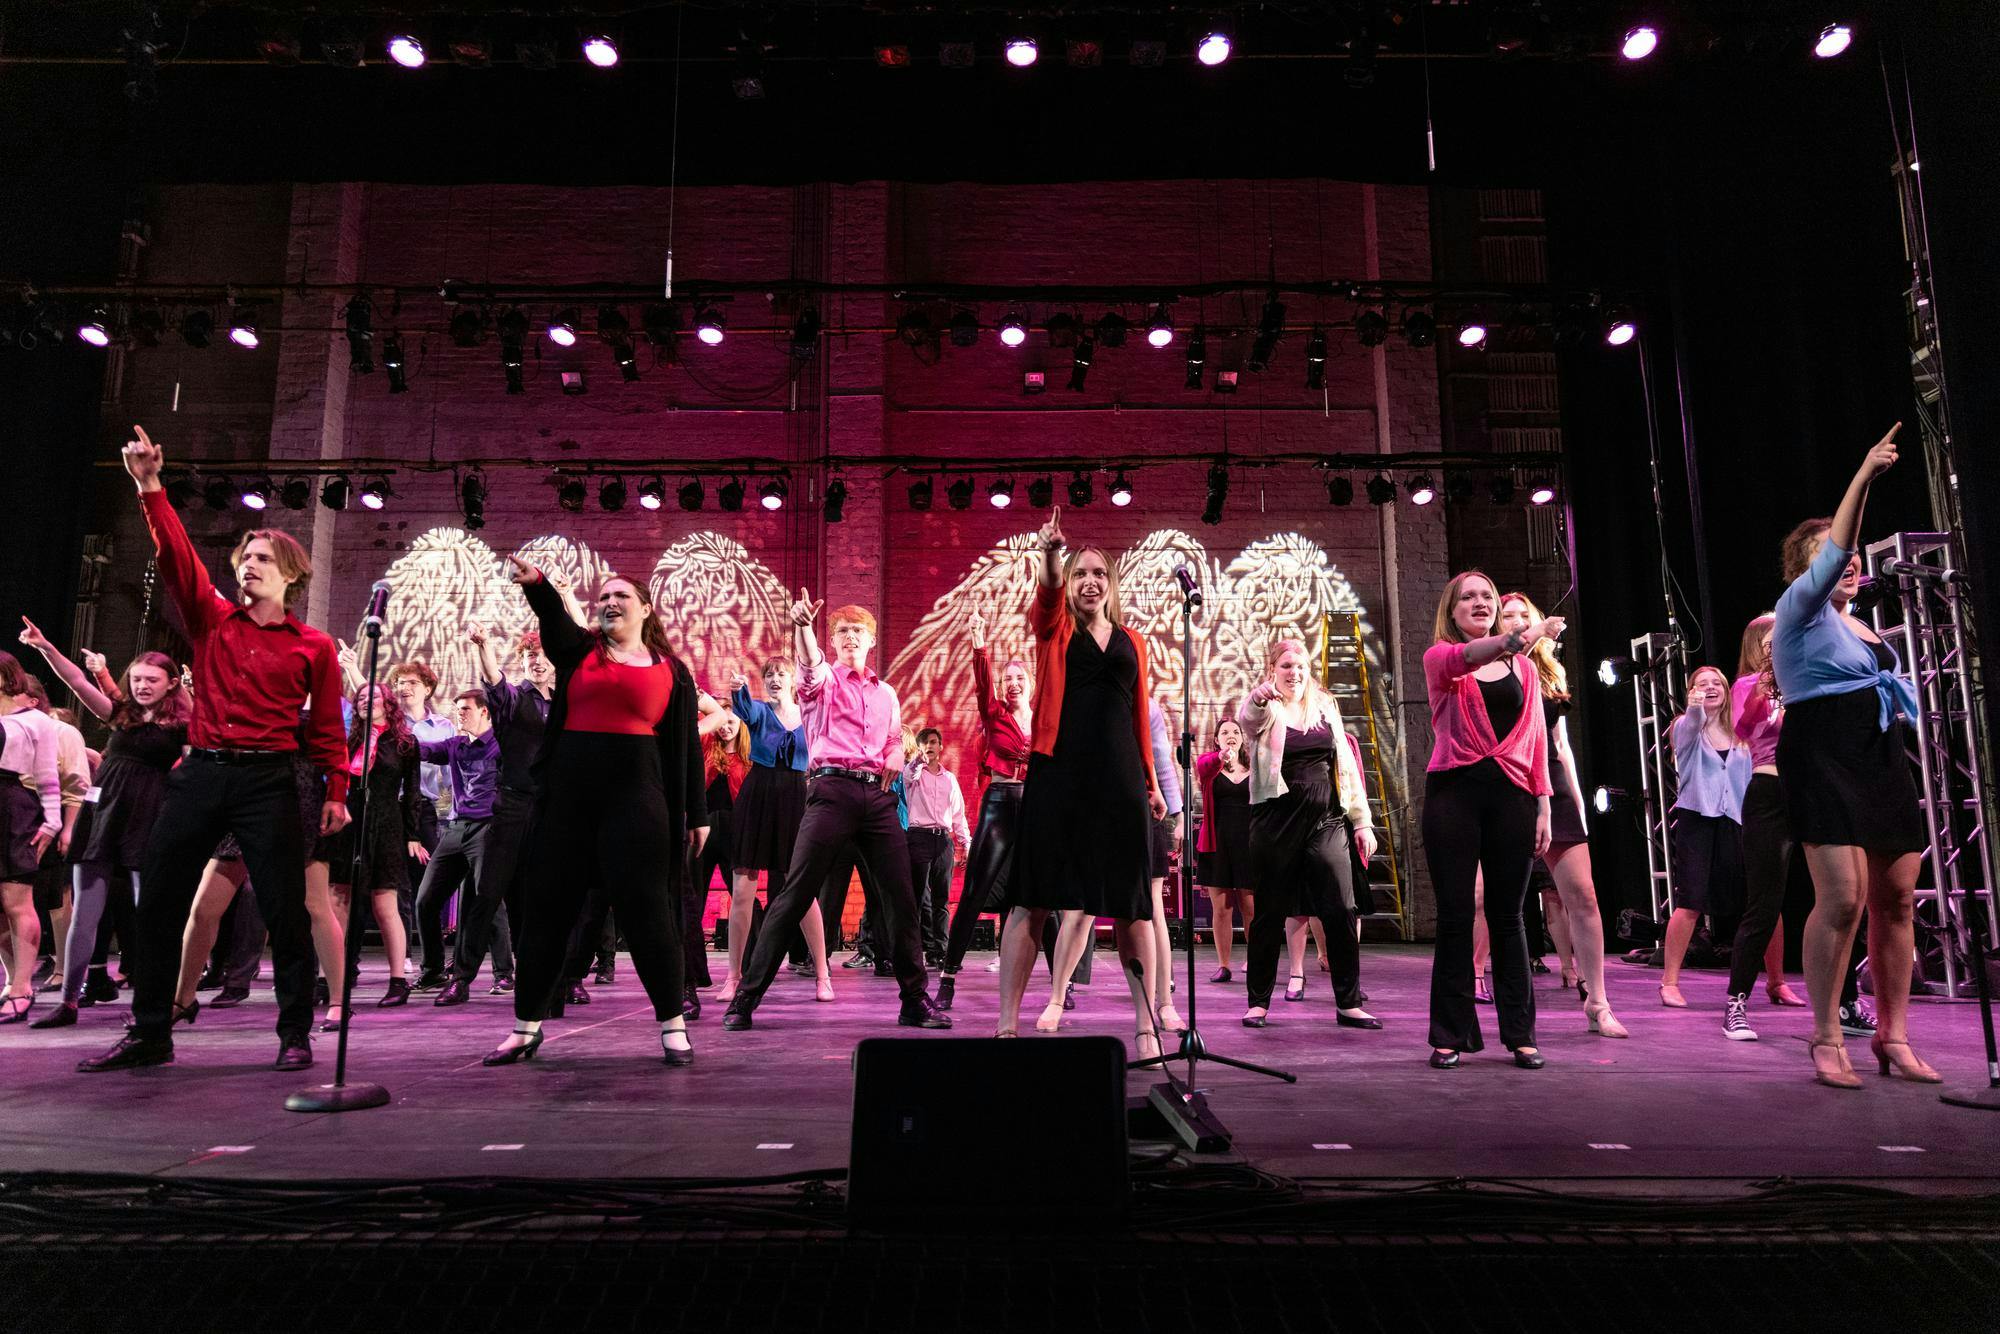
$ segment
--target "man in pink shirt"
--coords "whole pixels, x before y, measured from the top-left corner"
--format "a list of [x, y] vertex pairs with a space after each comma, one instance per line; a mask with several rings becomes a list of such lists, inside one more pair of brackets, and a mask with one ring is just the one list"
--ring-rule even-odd
[[909, 819], [908, 842], [913, 892], [918, 902], [925, 961], [928, 967], [942, 967], [948, 932], [948, 902], [953, 868], [968, 853], [970, 838], [962, 792], [956, 776], [942, 766], [942, 736], [937, 728], [927, 726], [917, 734], [919, 754], [906, 765], [902, 778]]
[[894, 691], [866, 666], [875, 641], [875, 618], [858, 605], [835, 608], [828, 621], [835, 661], [827, 662], [812, 627], [821, 606], [803, 589], [791, 609], [800, 679], [798, 696], [811, 755], [805, 813], [782, 890], [772, 896], [756, 945], [722, 1021], [725, 1030], [751, 1029], [753, 1012], [776, 975], [793, 934], [845, 844], [850, 841], [881, 886], [889, 946], [902, 1000], [898, 1024], [940, 1030], [952, 1023], [928, 996], [906, 840], [891, 787], [903, 763], [899, 701]]

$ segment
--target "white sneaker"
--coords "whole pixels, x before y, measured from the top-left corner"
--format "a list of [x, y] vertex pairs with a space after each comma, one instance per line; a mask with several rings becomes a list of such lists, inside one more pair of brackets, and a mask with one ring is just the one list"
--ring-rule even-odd
[[1728, 997], [1723, 1030], [1724, 1036], [1733, 1041], [1758, 1041], [1758, 1035], [1747, 1023], [1747, 995], [1733, 994]]

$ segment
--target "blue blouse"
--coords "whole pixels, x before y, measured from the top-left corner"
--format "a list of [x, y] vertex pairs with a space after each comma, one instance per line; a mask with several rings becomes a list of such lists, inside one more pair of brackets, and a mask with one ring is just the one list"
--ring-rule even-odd
[[774, 768], [789, 768], [802, 772], [808, 769], [810, 761], [809, 746], [802, 715], [799, 727], [787, 729], [770, 706], [752, 697], [746, 687], [737, 687], [730, 696], [730, 708], [751, 733], [751, 763]]
[[1708, 714], [1701, 704], [1694, 704], [1670, 726], [1670, 738], [1675, 757], [1679, 784], [1674, 807], [1704, 816], [1724, 818], [1742, 824], [1743, 800], [1755, 766], [1749, 748], [1741, 743], [1720, 754], [1703, 736]]
[[1788, 587], [1776, 605], [1771, 655], [1780, 696], [1786, 704], [1873, 688], [1880, 699], [1878, 727], [1886, 731], [1897, 712], [1913, 719], [1919, 707], [1912, 683], [1902, 675], [1899, 658], [1892, 669], [1881, 669], [1871, 646], [1846, 626], [1829, 600], [1852, 552], [1827, 539], [1809, 568]]

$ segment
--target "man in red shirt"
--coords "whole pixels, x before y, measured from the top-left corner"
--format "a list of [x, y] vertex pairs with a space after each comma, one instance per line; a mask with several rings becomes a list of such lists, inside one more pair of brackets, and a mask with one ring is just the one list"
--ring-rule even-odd
[[157, 546], [159, 577], [192, 643], [196, 688], [188, 754], [171, 776], [140, 880], [132, 1026], [115, 1047], [78, 1065], [83, 1073], [171, 1063], [173, 1023], [194, 1016], [174, 1003], [182, 935], [201, 871], [224, 833], [237, 837], [271, 939], [280, 1044], [276, 1069], [299, 1070], [311, 1065], [313, 955], [305, 903], [305, 838], [291, 760], [301, 746], [327, 779], [317, 832], [333, 834], [348, 823], [348, 767], [335, 643], [288, 612], [311, 578], [310, 562], [298, 541], [277, 530], [254, 530], [240, 539], [230, 559], [240, 592], [233, 603], [216, 589], [161, 485], [162, 451], [137, 427], [122, 456]]

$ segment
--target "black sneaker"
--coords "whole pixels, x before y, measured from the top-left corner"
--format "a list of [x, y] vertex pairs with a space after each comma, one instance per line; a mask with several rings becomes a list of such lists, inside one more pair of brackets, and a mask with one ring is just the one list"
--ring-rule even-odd
[[881, 978], [887, 978], [896, 976], [892, 961], [884, 958], [877, 958], [874, 962], [873, 968], [874, 976]]
[[565, 1003], [572, 1005], [587, 1005], [591, 1003], [591, 997], [580, 981], [570, 984]]
[[1727, 998], [1723, 1032], [1725, 1037], [1733, 1041], [1758, 1041], [1758, 1034], [1749, 1025], [1747, 1019], [1748, 994], [1731, 994]]
[[225, 977], [221, 970], [212, 967], [205, 970], [200, 976], [196, 985], [197, 991], [221, 989], [225, 984]]
[[897, 1020], [899, 1025], [931, 1029], [948, 1029], [952, 1027], [952, 1020], [929, 996], [920, 996], [902, 1003]]
[[510, 994], [514, 991], [515, 985], [514, 979], [511, 975], [496, 978], [489, 990], [488, 995], [505, 995]]
[[875, 961], [871, 955], [857, 951], [842, 962], [840, 966], [844, 969], [860, 969], [872, 967]]
[[816, 978], [816, 972], [812, 959], [808, 958], [792, 961], [790, 965], [791, 971], [796, 975], [807, 978]]
[[610, 985], [616, 983], [616, 968], [615, 963], [607, 963], [598, 967], [593, 977], [597, 985]]
[[753, 1028], [752, 1011], [746, 1007], [739, 1007], [738, 1002], [732, 1001], [726, 1009], [722, 1019], [722, 1027], [727, 1031], [747, 1031]]
[[81, 1061], [76, 1067], [79, 1072], [92, 1073], [168, 1064], [174, 1060], [172, 1039], [140, 1037], [135, 1031], [129, 1030], [113, 1047], [101, 1055]]
[[238, 1006], [248, 1001], [250, 993], [248, 988], [240, 987], [225, 987], [209, 1004], [211, 1008], [220, 1009]]
[[1843, 1033], [1850, 1036], [1873, 1038], [1877, 1032], [1875, 1017], [1865, 1000], [1857, 997], [1853, 1005], [1842, 1005], [1839, 1010], [1839, 1022]]
[[425, 970], [411, 986], [411, 990], [418, 993], [436, 992], [444, 989], [451, 979], [449, 975], [442, 971]]

